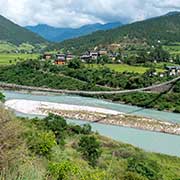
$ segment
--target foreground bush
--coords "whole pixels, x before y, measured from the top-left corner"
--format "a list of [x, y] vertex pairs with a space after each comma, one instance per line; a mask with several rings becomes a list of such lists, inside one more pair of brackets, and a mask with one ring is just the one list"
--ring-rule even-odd
[[48, 156], [50, 154], [52, 147], [56, 145], [56, 141], [55, 136], [52, 132], [37, 132], [35, 133], [30, 133], [27, 138], [27, 142], [29, 149], [33, 152], [38, 155], [44, 156]]
[[128, 169], [129, 171], [136, 172], [141, 175], [148, 178], [150, 180], [160, 180], [163, 178], [159, 175], [160, 169], [160, 168], [158, 164], [154, 161], [147, 158], [143, 156], [134, 156], [136, 157], [131, 157], [128, 161]]
[[82, 136], [78, 144], [79, 146], [79, 150], [82, 154], [84, 158], [84, 159], [88, 160], [90, 165], [94, 167], [97, 163], [98, 158], [101, 156], [101, 152], [100, 145], [99, 141], [93, 136]]
[[49, 116], [44, 119], [45, 124], [45, 128], [48, 130], [51, 130], [54, 134], [55, 135], [57, 144], [59, 144], [64, 145], [65, 131], [66, 130], [68, 126], [65, 119], [64, 118], [53, 114], [49, 114]]
[[148, 179], [136, 173], [132, 172], [127, 172], [124, 177], [124, 180], [148, 180]]
[[50, 163], [48, 168], [49, 174], [49, 176], [51, 176], [56, 179], [59, 180], [64, 180], [75, 179], [72, 177], [77, 177], [78, 173], [79, 175], [79, 170], [77, 166], [73, 163], [69, 161], [62, 161], [64, 162], [56, 163]]

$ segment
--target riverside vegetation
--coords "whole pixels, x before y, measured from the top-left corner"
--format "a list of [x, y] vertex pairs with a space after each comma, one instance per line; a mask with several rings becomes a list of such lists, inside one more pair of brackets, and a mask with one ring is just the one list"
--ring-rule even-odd
[[99, 135], [91, 131], [91, 125], [85, 125], [81, 126], [73, 124], [67, 124], [66, 120], [59, 116], [51, 114], [47, 117], [41, 120], [37, 118], [33, 119], [17, 118], [2, 107], [0, 109], [0, 140], [1, 144], [0, 149], [0, 179], [17, 179], [40, 180], [44, 179], [61, 180], [121, 180], [178, 180], [180, 177], [180, 158], [154, 153], [149, 153], [129, 145], [117, 142]]
[[[132, 89], [145, 87], [150, 86], [153, 84], [158, 84], [169, 80], [174, 77], [165, 76], [164, 77], [156, 76], [150, 76], [155, 70], [151, 68], [147, 70], [144, 74], [133, 73], [125, 72], [121, 73], [111, 70], [106, 67], [93, 68], [85, 66], [77, 59], [76, 59], [67, 64], [69, 65], [61, 66], [52, 65], [51, 62], [44, 62], [35, 60], [31, 60], [23, 62], [20, 62], [15, 65], [0, 67], [0, 82], [12, 83], [20, 85], [34, 86], [39, 87], [47, 87], [57, 89], [80, 90], [86, 90], [90, 91], [94, 90], [98, 91], [103, 90], [120, 89]], [[180, 82], [177, 82], [171, 92], [159, 94], [149, 93], [141, 92], [143, 93], [135, 93], [129, 94], [96, 96], [94, 97], [109, 99], [115, 101], [119, 101], [147, 108], [155, 108], [159, 110], [167, 110], [176, 112], [180, 112], [180, 102], [179, 98], [180, 94]]]

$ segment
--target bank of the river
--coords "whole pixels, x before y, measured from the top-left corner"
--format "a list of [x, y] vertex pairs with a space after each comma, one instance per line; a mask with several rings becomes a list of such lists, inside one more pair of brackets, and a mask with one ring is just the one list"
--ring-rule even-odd
[[10, 100], [5, 102], [6, 107], [8, 107], [22, 113], [38, 115], [47, 115], [51, 113], [57, 114], [63, 117], [71, 119], [83, 120], [93, 122], [97, 122], [105, 124], [115, 125], [120, 126], [141, 129], [151, 131], [161, 132], [166, 133], [180, 135], [180, 124], [178, 124], [166, 122], [155, 120], [151, 118], [148, 118], [121, 113], [117, 111], [106, 109], [95, 107], [84, 106], [72, 105], [56, 103], [45, 102], [43, 101], [21, 100]]
[[[90, 106], [108, 109], [130, 114], [135, 115], [156, 119], [163, 120], [161, 121], [180, 123], [180, 114], [165, 112], [152, 110], [152, 109], [139, 108], [139, 107], [113, 103], [105, 101], [99, 99], [76, 96], [60, 95], [55, 94], [51, 93], [33, 92], [34, 93], [27, 92], [3, 91], [3, 93], [6, 97], [6, 100], [18, 99], [22, 99], [38, 101], [45, 101], [49, 102], [69, 104], [85, 106]], [[113, 139], [139, 147], [148, 151], [157, 152], [166, 154], [171, 155], [180, 156], [180, 136], [148, 131], [143, 130], [117, 126], [98, 123], [90, 123], [93, 129], [93, 131], [97, 131], [101, 134], [109, 137]], [[15, 112], [19, 116], [27, 117], [32, 118], [38, 115], [32, 115]], [[82, 124], [87, 122], [75, 120], [73, 117], [73, 120], [69, 120], [67, 121], [78, 124]]]
[[90, 106], [103, 108], [117, 111], [123, 113], [145, 117], [173, 123], [180, 123], [180, 113], [176, 113], [164, 111], [158, 111], [158, 110], [141, 107], [130, 105], [129, 105], [122, 103], [118, 103], [101, 99], [94, 98], [90, 97], [86, 97], [71, 95], [60, 94], [44, 92], [34, 91], [18, 91], [2, 90], [2, 93], [6, 96], [6, 100], [18, 99], [22, 99], [40, 101], [44, 101], [58, 103], [70, 104], [77, 105]]

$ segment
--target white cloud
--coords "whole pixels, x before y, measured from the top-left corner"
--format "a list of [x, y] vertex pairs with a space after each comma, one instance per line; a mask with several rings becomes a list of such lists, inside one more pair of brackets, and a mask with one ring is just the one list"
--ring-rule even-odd
[[122, 21], [131, 21], [142, 20], [150, 17], [157, 16], [172, 10], [180, 10], [180, 0], [88, 0], [26, 0], [0, 0], [0, 14], [1, 14], [19, 24], [23, 26], [25, 25], [46, 24], [62, 27], [77, 27], [86, 24], [94, 23], [99, 22]]

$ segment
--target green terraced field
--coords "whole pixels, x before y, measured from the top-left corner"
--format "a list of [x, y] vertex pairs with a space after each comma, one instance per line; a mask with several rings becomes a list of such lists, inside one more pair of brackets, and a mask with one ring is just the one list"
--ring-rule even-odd
[[38, 58], [39, 54], [0, 54], [0, 65], [6, 65], [13, 64], [19, 61], [22, 61], [28, 59], [34, 59]]
[[[107, 64], [103, 66], [110, 68], [112, 70], [114, 70], [118, 72], [125, 72], [125, 71], [129, 72], [133, 72], [142, 74], [146, 72], [149, 68], [144, 67], [140, 66], [132, 66], [124, 64]], [[95, 68], [97, 68], [101, 66], [102, 65], [98, 65], [95, 64], [91, 65]], [[157, 70], [158, 72], [162, 72], [165, 70], [158, 68]]]
[[164, 46], [164, 49], [168, 51], [170, 54], [175, 55], [180, 55], [180, 44], [178, 43], [175, 45]]

